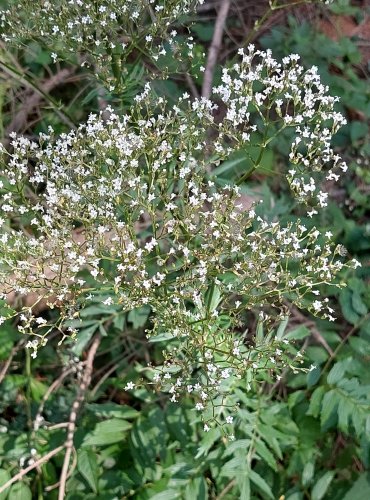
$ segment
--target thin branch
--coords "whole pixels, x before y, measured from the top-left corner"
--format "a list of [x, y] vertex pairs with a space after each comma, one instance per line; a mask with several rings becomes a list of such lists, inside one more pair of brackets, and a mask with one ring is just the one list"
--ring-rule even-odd
[[12, 132], [19, 132], [24, 126], [26, 124], [28, 115], [37, 107], [38, 107], [43, 99], [43, 97], [56, 87], [65, 82], [67, 78], [73, 74], [75, 68], [64, 68], [43, 83], [40, 88], [42, 90], [43, 94], [35, 90], [25, 101], [20, 109], [6, 128], [5, 135], [8, 136]]
[[[67, 478], [68, 479], [73, 473], [77, 465], [77, 453], [75, 449], [76, 448], [73, 448], [74, 456], [72, 465], [68, 473]], [[60, 484], [60, 481], [57, 482], [51, 485], [45, 487], [45, 491], [47, 492], [52, 491], [52, 490], [57, 488]]]
[[67, 430], [67, 438], [65, 444], [66, 451], [63, 463], [60, 479], [60, 485], [58, 497], [58, 500], [63, 500], [65, 496], [66, 483], [68, 476], [68, 470], [73, 448], [73, 442], [76, 425], [77, 415], [91, 381], [93, 367], [93, 363], [96, 353], [101, 341], [101, 335], [96, 335], [93, 340], [87, 356], [86, 363], [81, 383], [78, 389], [77, 396], [73, 403], [69, 419]]
[[5, 483], [4, 485], [0, 486], [0, 493], [4, 492], [11, 485], [19, 480], [29, 472], [34, 469], [37, 468], [44, 463], [49, 461], [53, 456], [57, 455], [60, 451], [64, 449], [65, 445], [63, 445], [56, 448], [37, 460], [26, 468], [22, 470]]
[[204, 74], [202, 89], [202, 97], [208, 98], [211, 96], [214, 71], [220, 49], [225, 25], [231, 3], [231, 0], [223, 0], [221, 3], [220, 9], [217, 16], [214, 32], [211, 44], [208, 53], [206, 68]]
[[300, 321], [306, 326], [310, 329], [311, 333], [315, 340], [321, 344], [332, 357], [333, 351], [325, 339], [317, 328], [315, 322], [309, 319], [305, 316], [295, 307], [290, 304], [288, 304], [294, 317]]
[[14, 346], [12, 350], [0, 371], [0, 384], [1, 384], [8, 370], [15, 355], [20, 349], [24, 345], [25, 341], [23, 339], [15, 346]]
[[185, 75], [185, 79], [190, 91], [192, 95], [195, 99], [199, 98], [199, 93], [197, 88], [190, 74], [186, 72]]
[[327, 361], [323, 369], [321, 374], [324, 374], [327, 370], [330, 365], [330, 364], [336, 357], [338, 353], [346, 343], [349, 338], [361, 327], [363, 323], [369, 319], [369, 313], [368, 313], [355, 325], [350, 329], [338, 345]]
[[216, 498], [216, 500], [220, 500], [235, 486], [236, 482], [235, 478], [234, 480], [233, 478], [225, 487], [221, 492]]
[[34, 420], [36, 424], [40, 421], [43, 410], [46, 402], [52, 393], [59, 388], [65, 378], [73, 372], [73, 368], [69, 368], [61, 373], [61, 375], [50, 385], [48, 389], [44, 395], [40, 404], [39, 407], [38, 411]]
[[[62, 121], [72, 128], [76, 128], [76, 127], [71, 118], [65, 110], [61, 109], [59, 103], [52, 98], [44, 88], [43, 86], [40, 86], [36, 83], [25, 73], [20, 72], [16, 69], [4, 62], [5, 61], [0, 60], [0, 68], [4, 70], [9, 76], [21, 82], [21, 84], [27, 87], [32, 89], [34, 93], [45, 99], [54, 109]], [[69, 76], [72, 70], [63, 70], [61, 71], [63, 79], [67, 78], [66, 77], [67, 71]], [[59, 83], [61, 83], [59, 79], [55, 76]]]

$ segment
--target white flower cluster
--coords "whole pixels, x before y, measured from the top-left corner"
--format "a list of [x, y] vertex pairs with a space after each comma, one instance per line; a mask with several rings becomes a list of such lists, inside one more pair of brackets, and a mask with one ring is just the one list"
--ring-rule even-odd
[[[317, 289], [322, 284], [335, 284], [339, 270], [352, 264], [342, 262], [343, 248], [331, 245], [330, 234], [324, 235], [314, 228], [308, 230], [300, 221], [283, 227], [278, 221], [268, 222], [256, 215], [254, 207], [245, 208], [241, 202], [239, 186], [233, 185], [220, 187], [208, 173], [214, 162], [223, 160], [236, 148], [256, 147], [251, 136], [257, 129], [263, 138], [259, 145], [262, 155], [267, 141], [289, 126], [296, 134], [289, 159], [297, 171], [288, 178], [302, 200], [313, 192], [322, 206], [322, 194], [297, 184], [294, 180], [322, 169], [329, 163], [329, 175], [334, 175], [331, 165], [342, 165], [329, 146], [330, 136], [344, 120], [332, 110], [335, 100], [327, 95], [314, 68], [304, 73], [293, 55], [278, 64], [268, 52], [262, 53], [250, 47], [240, 63], [223, 75], [224, 84], [215, 90], [226, 108], [222, 123], [215, 123], [213, 114], [216, 104], [206, 98], [191, 102], [185, 93], [171, 112], [163, 99], [152, 100], [148, 86], [129, 114], [120, 117], [110, 108], [108, 120], [94, 114], [76, 130], [56, 138], [51, 129], [49, 135], [41, 134], [38, 143], [13, 135], [11, 154], [4, 152], [0, 207], [3, 214], [0, 236], [0, 280], [3, 297], [34, 294], [60, 310], [59, 329], [66, 335], [74, 333], [65, 326], [66, 321], [78, 319], [80, 310], [91, 300], [126, 311], [149, 305], [153, 316], [152, 340], [167, 339], [163, 369], [155, 371], [152, 381], [171, 393], [173, 402], [184, 392], [195, 397], [195, 408], [203, 412], [205, 420], [210, 424], [209, 406], [217, 395], [223, 400], [234, 379], [263, 369], [275, 373], [292, 362], [289, 345], [274, 337], [274, 325], [286, 314], [285, 299], [333, 321], [333, 311]], [[38, 346], [43, 344], [52, 325], [36, 317], [31, 306], [22, 310], [20, 331], [32, 333], [37, 341], [30, 344], [35, 357]], [[260, 316], [257, 328], [247, 327], [255, 313]], [[329, 120], [333, 121], [330, 130], [322, 123]]]
[[220, 129], [226, 134], [234, 136], [237, 143], [243, 146], [251, 138], [253, 133], [258, 132], [261, 154], [255, 163], [256, 168], [262, 157], [264, 148], [286, 130], [292, 128], [293, 138], [289, 158], [288, 179], [291, 187], [301, 201], [308, 201], [314, 197], [320, 207], [326, 206], [327, 194], [317, 184], [314, 178], [314, 172], [322, 170], [326, 166], [330, 166], [326, 179], [337, 181], [339, 177], [338, 170], [344, 172], [348, 169], [346, 165], [330, 146], [333, 134], [346, 122], [343, 116], [334, 110], [334, 106], [339, 98], [328, 96], [328, 88], [321, 83], [317, 68], [314, 66], [306, 71], [298, 64], [299, 56], [295, 54], [285, 57], [281, 64], [273, 58], [270, 51], [258, 51], [251, 44], [246, 51], [240, 49], [241, 63], [234, 65], [231, 70], [223, 69], [222, 84], [213, 90], [219, 96], [227, 109], [226, 115]]
[[195, 10], [196, 6], [204, 0], [102, 0], [98, 2], [91, 0], [41, 0], [36, 7], [34, 0], [20, 0], [11, 8], [0, 12], [0, 26], [1, 36], [4, 41], [10, 43], [28, 39], [43, 40], [53, 51], [51, 55], [54, 62], [59, 58], [68, 57], [68, 51], [74, 57], [79, 54], [83, 65], [92, 64], [98, 77], [110, 85], [113, 91], [124, 71], [127, 56], [134, 51], [146, 52], [156, 59], [162, 54], [166, 54], [162, 41], [166, 38], [171, 44], [177, 33], [173, 31], [167, 34], [168, 28], [183, 15]]

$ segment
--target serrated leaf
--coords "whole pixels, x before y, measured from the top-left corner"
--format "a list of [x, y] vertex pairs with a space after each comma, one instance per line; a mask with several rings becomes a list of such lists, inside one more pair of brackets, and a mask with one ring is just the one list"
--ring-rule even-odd
[[271, 452], [260, 439], [255, 442], [255, 447], [257, 455], [262, 459], [275, 471], [277, 471], [277, 466], [276, 461], [272, 453]]
[[345, 363], [341, 362], [336, 362], [330, 371], [327, 377], [327, 383], [331, 385], [338, 383], [343, 377], [345, 373]]
[[336, 472], [332, 471], [328, 471], [319, 479], [315, 485], [312, 490], [311, 496], [311, 500], [321, 500], [325, 495]]
[[269, 485], [267, 483], [259, 474], [252, 470], [250, 470], [249, 473], [249, 477], [252, 482], [271, 499], [274, 500], [274, 497]]
[[315, 385], [319, 380], [321, 376], [321, 369], [319, 366], [315, 366], [314, 368], [309, 371], [306, 377], [307, 383], [307, 387], [309, 388]]
[[353, 292], [352, 297], [352, 306], [356, 313], [357, 313], [362, 316], [367, 314], [368, 310], [366, 305], [363, 301], [358, 291], [357, 290]]
[[286, 333], [285, 338], [291, 340], [300, 340], [304, 338], [305, 338], [311, 334], [310, 330], [306, 327], [302, 325]]
[[94, 492], [97, 493], [98, 489], [98, 467], [97, 463], [96, 454], [92, 450], [88, 449], [81, 449], [78, 453], [77, 467], [79, 471]]
[[307, 412], [307, 415], [311, 415], [316, 418], [317, 418], [320, 412], [322, 400], [324, 396], [325, 392], [325, 388], [323, 386], [319, 386], [319, 387], [315, 389], [311, 396], [310, 400], [310, 404], [309, 408]]
[[352, 301], [352, 293], [349, 289], [345, 289], [341, 291], [339, 296], [339, 300], [342, 310], [343, 315], [348, 322], [354, 325], [358, 323], [360, 316], [353, 308]]
[[206, 455], [213, 445], [220, 437], [221, 433], [220, 434], [220, 430], [218, 427], [212, 429], [208, 432], [206, 434], [203, 438], [201, 444], [195, 457], [195, 459], [199, 459], [201, 456]]
[[339, 402], [338, 409], [338, 426], [343, 432], [348, 433], [348, 430], [349, 418], [354, 409], [354, 406], [349, 399], [345, 398], [341, 398]]
[[238, 483], [240, 491], [240, 500], [250, 500], [251, 497], [250, 482], [248, 475], [244, 474], [243, 475], [242, 479], [238, 479]]
[[338, 395], [335, 390], [330, 390], [325, 394], [322, 402], [321, 419], [321, 426], [323, 427], [327, 421], [328, 421], [332, 414], [337, 408], [339, 402], [338, 397]]
[[276, 333], [276, 338], [277, 340], [281, 340], [283, 337], [287, 326], [289, 321], [289, 317], [287, 317], [283, 319], [279, 325], [279, 326]]

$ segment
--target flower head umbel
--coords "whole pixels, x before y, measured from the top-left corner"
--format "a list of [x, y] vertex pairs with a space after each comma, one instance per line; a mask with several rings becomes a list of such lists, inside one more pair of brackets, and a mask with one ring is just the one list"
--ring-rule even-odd
[[[306, 72], [298, 63], [295, 55], [285, 58], [281, 64], [273, 59], [270, 52], [255, 51], [252, 45], [230, 71], [224, 71], [222, 84], [215, 89], [215, 94], [225, 107], [224, 119], [216, 124], [212, 115], [218, 104], [208, 99], [190, 100], [186, 93], [170, 111], [164, 99], [152, 100], [150, 86], [146, 87], [127, 115], [119, 116], [109, 107], [104, 115], [93, 115], [76, 130], [55, 137], [52, 130], [35, 142], [21, 136], [12, 136], [12, 153], [3, 153], [3, 164], [1, 209], [4, 214], [0, 236], [0, 276], [2, 297], [33, 295], [61, 311], [56, 325], [36, 320], [33, 304], [23, 307], [19, 331], [33, 333], [38, 340], [29, 344], [34, 353], [55, 326], [66, 336], [76, 336], [79, 313], [91, 300], [121, 312], [143, 307], [151, 308], [151, 327], [147, 333], [151, 340], [164, 339], [163, 366], [149, 370], [152, 383], [169, 392], [173, 402], [185, 393], [195, 400], [195, 406], [208, 423], [218, 416], [208, 412], [216, 399], [223, 412], [235, 381], [242, 378], [248, 383], [263, 370], [277, 377], [281, 369], [301, 361], [289, 344], [276, 334], [276, 327], [286, 316], [285, 300], [330, 320], [334, 319], [327, 299], [320, 297], [320, 284], [338, 284], [337, 275], [344, 266], [341, 249], [332, 245], [330, 234], [323, 235], [313, 227], [308, 229], [299, 221], [283, 225], [277, 221], [268, 221], [257, 215], [255, 206], [242, 204], [240, 188], [235, 184], [223, 185], [209, 173], [214, 163], [224, 160], [236, 149], [260, 148], [261, 156], [268, 142], [288, 128], [293, 134], [287, 169], [288, 181], [299, 200], [325, 206], [326, 194], [319, 189], [315, 179], [323, 170], [329, 179], [346, 166], [330, 147], [331, 136], [345, 120], [334, 110], [335, 98], [330, 98], [314, 67]], [[252, 136], [257, 129], [262, 138], [256, 145]], [[225, 423], [230, 425], [233, 416], [225, 414]], [[135, 387], [128, 381], [127, 390]]]

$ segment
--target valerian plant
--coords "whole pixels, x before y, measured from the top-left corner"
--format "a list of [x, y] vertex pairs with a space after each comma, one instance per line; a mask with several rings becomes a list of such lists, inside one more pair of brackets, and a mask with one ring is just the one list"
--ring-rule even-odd
[[[77, 54], [79, 64], [92, 68], [96, 76], [108, 86], [111, 91], [121, 91], [126, 73], [125, 68], [129, 56], [135, 53], [143, 53], [155, 63], [174, 45], [177, 31], [169, 28], [183, 16], [193, 11], [198, 4], [202, 4], [204, 0], [178, 0], [164, 1], [146, 0], [117, 2], [116, 0], [93, 1], [69, 0], [60, 0], [56, 1], [42, 0], [39, 7], [35, 9], [34, 2], [28, 0], [17, 3], [7, 10], [0, 12], [0, 26], [3, 31], [2, 38], [6, 43], [20, 45], [21, 40], [37, 39], [53, 49], [52, 60], [75, 59]], [[189, 38], [187, 49], [191, 52], [192, 44]]]
[[[138, 53], [143, 54], [156, 66], [159, 58], [168, 54], [172, 55], [171, 64], [182, 58], [184, 51], [179, 49], [177, 38], [178, 32], [172, 25], [178, 25], [181, 18], [194, 11], [197, 6], [203, 4], [205, 0], [127, 0], [123, 1], [107, 0], [97, 2], [93, 0], [60, 0], [54, 1], [42, 0], [36, 9], [33, 0], [15, 1], [10, 8], [0, 11], [0, 27], [2, 31], [1, 37], [6, 43], [21, 46], [25, 40], [37, 40], [54, 50], [51, 55], [54, 62], [60, 60], [77, 59], [80, 64], [91, 68], [97, 78], [103, 82], [110, 91], [121, 92], [125, 85], [124, 81], [127, 74], [126, 66], [129, 58]], [[194, 45], [193, 38], [187, 35], [184, 46], [187, 62], [194, 57]], [[290, 3], [285, 3], [278, 0], [270, 0], [269, 4], [271, 11], [287, 7]], [[333, 0], [301, 0], [297, 4], [308, 2], [330, 4]], [[162, 64], [162, 76], [167, 74]]]
[[[18, 310], [19, 331], [33, 336], [28, 345], [34, 358], [52, 330], [60, 330], [63, 339], [78, 337], [79, 314], [84, 307], [97, 302], [119, 313], [149, 306], [151, 313], [150, 341], [164, 342], [162, 366], [148, 366], [141, 380], [169, 393], [174, 403], [185, 393], [194, 399], [194, 408], [201, 413], [206, 432], [214, 425], [232, 424], [234, 409], [227, 398], [240, 378], [250, 384], [262, 374], [274, 381], [284, 368], [300, 366], [302, 355], [290, 346], [283, 332], [288, 302], [334, 322], [330, 299], [320, 296], [320, 285], [343, 286], [337, 274], [345, 267], [357, 266], [359, 262], [344, 260], [345, 250], [332, 244], [330, 233], [322, 234], [315, 227], [308, 229], [300, 221], [283, 226], [278, 220], [269, 222], [256, 215], [255, 205], [246, 205], [241, 190], [250, 170], [233, 184], [221, 185], [212, 174], [212, 168], [242, 148], [251, 159], [254, 171], [259, 167], [267, 144], [288, 128], [294, 136], [286, 160], [286, 179], [310, 218], [326, 205], [328, 195], [320, 186], [324, 179], [335, 182], [347, 167], [330, 146], [332, 136], [346, 120], [334, 110], [336, 99], [330, 96], [315, 67], [305, 70], [294, 53], [277, 63], [269, 51], [261, 52], [252, 45], [239, 53], [239, 62], [223, 73], [222, 84], [214, 88], [214, 100], [183, 95], [171, 111], [164, 99], [155, 97], [148, 83], [127, 114], [119, 116], [109, 107], [102, 115], [93, 115], [77, 129], [56, 138], [52, 129], [35, 141], [13, 134], [10, 152], [2, 151], [1, 209], [0, 268], [2, 298], [34, 296], [36, 303]], [[59, 310], [59, 319], [51, 322], [34, 314], [37, 301]], [[224, 117], [216, 123], [213, 112], [220, 107]], [[136, 386], [130, 381], [125, 388], [132, 389]]]

